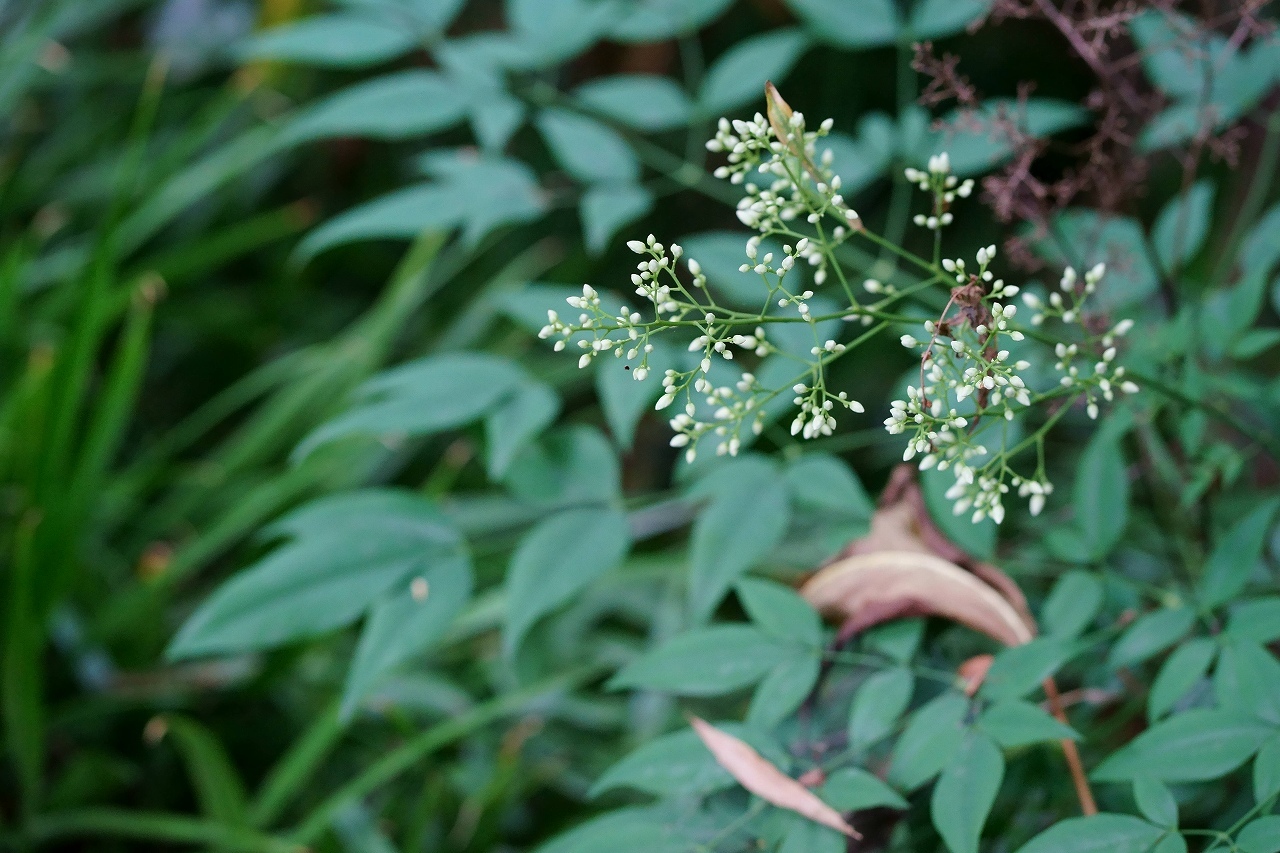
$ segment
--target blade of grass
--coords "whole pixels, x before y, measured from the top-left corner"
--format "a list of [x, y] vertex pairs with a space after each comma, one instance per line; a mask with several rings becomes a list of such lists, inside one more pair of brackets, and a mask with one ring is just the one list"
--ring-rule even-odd
[[222, 850], [244, 853], [305, 853], [306, 848], [291, 842], [249, 830], [230, 827], [211, 821], [166, 813], [139, 812], [108, 808], [94, 808], [43, 815], [33, 821], [26, 835], [31, 841], [39, 843], [68, 838], [123, 838], [175, 844], [196, 844], [209, 845]]

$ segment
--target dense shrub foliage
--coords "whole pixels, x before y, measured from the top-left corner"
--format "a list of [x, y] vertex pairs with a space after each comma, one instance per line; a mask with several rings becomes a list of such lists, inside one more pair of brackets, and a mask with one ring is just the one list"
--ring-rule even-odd
[[682, 853], [1280, 851], [1280, 188], [1280, 44], [1271, 3], [1009, 0], [92, 0], [0, 0], [0, 550], [3, 560], [0, 840], [7, 848]]

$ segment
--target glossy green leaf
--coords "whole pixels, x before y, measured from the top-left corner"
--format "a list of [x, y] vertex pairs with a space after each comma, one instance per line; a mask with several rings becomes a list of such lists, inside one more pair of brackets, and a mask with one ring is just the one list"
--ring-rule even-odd
[[714, 696], [730, 692], [758, 682], [793, 654], [794, 646], [747, 625], [718, 625], [681, 634], [630, 663], [614, 676], [609, 683], [610, 689], [642, 688], [690, 696]]
[[[218, 588], [185, 623], [166, 653], [172, 659], [272, 648], [295, 639], [313, 636], [352, 622], [388, 590], [402, 584], [457, 550], [459, 537], [429, 502], [402, 493], [357, 493], [326, 498], [282, 521], [280, 529], [295, 532], [295, 537]], [[315, 521], [345, 514], [344, 522], [316, 530]]]
[[1074, 479], [1073, 500], [1077, 524], [1089, 554], [1096, 560], [1106, 556], [1117, 544], [1127, 524], [1129, 497], [1129, 485], [1125, 462], [1118, 439], [1104, 431], [1099, 431], [1085, 447]]
[[914, 676], [909, 669], [902, 667], [876, 673], [868, 677], [858, 689], [851, 707], [848, 725], [849, 742], [853, 746], [864, 749], [880, 741], [891, 733], [908, 708], [914, 687]]
[[504, 630], [504, 645], [508, 654], [514, 653], [526, 633], [539, 618], [562, 605], [597, 578], [620, 564], [630, 548], [630, 532], [625, 513], [610, 508], [569, 509], [536, 525], [521, 541], [512, 558], [507, 576], [508, 606]]
[[586, 245], [592, 253], [599, 254], [603, 252], [620, 229], [645, 215], [652, 209], [654, 200], [652, 193], [641, 185], [630, 183], [604, 183], [589, 187], [582, 197], [579, 208], [583, 226]]
[[1185, 192], [1171, 200], [1161, 212], [1154, 226], [1152, 239], [1157, 258], [1166, 270], [1180, 269], [1199, 252], [1208, 234], [1215, 188], [1211, 182], [1201, 180], [1195, 183]]
[[1259, 720], [1236, 711], [1212, 709], [1195, 709], [1160, 722], [1114, 753], [1093, 771], [1093, 777], [1099, 781], [1130, 781], [1144, 774], [1165, 782], [1205, 781], [1222, 777], [1247, 761], [1275, 729]]
[[1042, 622], [1046, 633], [1068, 638], [1078, 636], [1093, 622], [1102, 604], [1103, 588], [1095, 575], [1079, 570], [1072, 570], [1061, 576], [1051, 591], [1042, 611]]
[[1187, 607], [1177, 607], [1158, 610], [1142, 615], [1129, 626], [1112, 647], [1108, 657], [1108, 664], [1112, 667], [1130, 666], [1144, 661], [1174, 644], [1185, 635], [1195, 621], [1195, 611]]
[[1135, 816], [1103, 813], [1087, 817], [1069, 818], [1053, 825], [1020, 848], [1016, 853], [1147, 853], [1166, 831]]
[[997, 653], [980, 690], [982, 695], [995, 701], [1017, 699], [1037, 690], [1045, 679], [1056, 673], [1059, 668], [1077, 653], [1073, 643], [1063, 638], [1048, 636], [1037, 638], [1025, 644], [1004, 649]]
[[1039, 742], [1063, 740], [1078, 740], [1080, 736], [1074, 729], [1062, 723], [1037, 705], [1017, 699], [997, 701], [981, 714], [976, 723], [977, 727], [991, 736], [997, 743], [1006, 748], [1016, 748]]
[[977, 853], [981, 832], [993, 805], [1004, 775], [1004, 760], [999, 747], [985, 734], [971, 730], [966, 734], [943, 770], [931, 796], [931, 820], [951, 853]]
[[787, 4], [808, 26], [815, 37], [844, 48], [866, 48], [893, 43], [899, 35], [901, 22], [893, 0], [860, 0], [856, 8], [841, 0], [787, 0]]
[[808, 646], [820, 647], [822, 642], [822, 626], [820, 617], [810, 604], [791, 589], [776, 582], [752, 578], [743, 578], [736, 583], [737, 594], [746, 612], [754, 624], [768, 633], [784, 639], [793, 640]]
[[580, 85], [573, 93], [580, 105], [596, 113], [638, 130], [651, 132], [667, 130], [686, 125], [691, 117], [692, 105], [684, 91], [667, 77], [642, 74], [629, 74], [597, 78]]
[[691, 570], [690, 601], [696, 618], [706, 620], [731, 586], [743, 573], [766, 558], [771, 550], [780, 543], [787, 529], [790, 515], [789, 500], [785, 480], [772, 464], [759, 458], [745, 457], [730, 462], [721, 469], [709, 503], [699, 514], [693, 526], [690, 549]]
[[943, 769], [956, 750], [965, 730], [964, 722], [970, 704], [962, 694], [945, 693], [926, 704], [913, 713], [903, 733], [895, 744], [888, 779], [897, 789], [909, 792], [921, 786]]
[[1161, 667], [1152, 685], [1148, 700], [1148, 720], [1153, 722], [1163, 716], [1199, 681], [1205, 676], [1217, 652], [1218, 646], [1214, 640], [1207, 638], [1194, 638], [1179, 645]]
[[1220, 707], [1235, 709], [1280, 726], [1280, 661], [1268, 650], [1258, 644], [1246, 641], [1228, 640], [1222, 647], [1214, 674], [1214, 691]]
[[1263, 549], [1280, 505], [1280, 498], [1265, 501], [1233, 526], [1215, 546], [1206, 563], [1197, 590], [1198, 594], [1204, 606], [1217, 607], [1236, 597], [1244, 589], [1262, 557]]
[[640, 177], [640, 164], [630, 145], [615, 131], [599, 121], [564, 109], [553, 108], [540, 111], [535, 122], [557, 160], [570, 175], [585, 183], [604, 182], [633, 183]]
[[1142, 774], [1133, 780], [1133, 791], [1136, 804], [1143, 815], [1152, 822], [1162, 827], [1173, 828], [1178, 827], [1178, 805], [1168, 787], [1158, 780]]
[[390, 673], [404, 663], [433, 646], [452, 625], [455, 618], [470, 600], [473, 586], [472, 570], [469, 556], [459, 552], [433, 562], [398, 589], [393, 589], [372, 608], [358, 643], [343, 692], [341, 713], [344, 718], [350, 717], [360, 701]]
[[310, 140], [340, 136], [359, 136], [392, 140], [412, 138], [454, 126], [466, 116], [468, 107], [467, 94], [444, 75], [427, 70], [411, 70], [384, 75], [343, 89], [306, 107], [289, 122], [282, 135], [281, 144], [295, 144]]
[[808, 38], [798, 29], [779, 29], [738, 42], [710, 66], [698, 92], [697, 103], [699, 111], [706, 115], [716, 116], [746, 104], [756, 102], [763, 103], [765, 83], [772, 81], [779, 85], [808, 46]]
[[819, 677], [820, 661], [817, 655], [810, 651], [799, 650], [791, 658], [779, 664], [767, 675], [754, 692], [747, 716], [748, 723], [770, 730], [793, 714], [810, 694]]
[[415, 47], [418, 41], [412, 30], [389, 22], [352, 14], [332, 14], [315, 16], [264, 31], [240, 45], [236, 53], [241, 60], [267, 59], [330, 67], [360, 67], [388, 61], [403, 55]]
[[861, 768], [847, 767], [836, 771], [829, 775], [818, 792], [820, 798], [841, 811], [854, 811], [879, 807], [886, 807], [901, 810], [908, 809], [908, 803], [900, 794], [878, 777]]
[[1272, 815], [1255, 819], [1242, 828], [1236, 840], [1236, 846], [1240, 853], [1280, 853], [1280, 816]]

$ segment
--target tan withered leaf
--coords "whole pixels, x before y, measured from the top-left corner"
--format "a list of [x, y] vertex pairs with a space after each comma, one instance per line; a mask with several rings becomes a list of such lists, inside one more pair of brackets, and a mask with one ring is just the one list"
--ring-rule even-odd
[[824, 616], [844, 620], [843, 634], [851, 634], [888, 620], [913, 616], [941, 616], [968, 626], [1008, 646], [1020, 645], [1032, 639], [1033, 631], [1009, 601], [973, 574], [942, 558], [917, 551], [900, 550], [859, 554], [838, 560], [822, 569], [809, 579], [799, 593]]
[[852, 838], [861, 838], [860, 834], [842, 818], [839, 813], [796, 780], [786, 775], [770, 762], [761, 756], [747, 743], [720, 730], [699, 718], [691, 716], [690, 721], [695, 731], [719, 764], [727, 771], [747, 790], [776, 806], [793, 811], [808, 819], [836, 830]]

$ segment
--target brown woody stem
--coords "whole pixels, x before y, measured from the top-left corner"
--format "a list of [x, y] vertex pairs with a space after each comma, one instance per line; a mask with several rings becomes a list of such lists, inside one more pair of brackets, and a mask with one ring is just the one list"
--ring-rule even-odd
[[[1082, 764], [1078, 749], [1074, 741], [1064, 738], [1060, 743], [1070, 772], [1083, 815], [1088, 816], [1097, 814], [1098, 810]], [[1052, 715], [1065, 725], [1070, 725], [1062, 705], [1059, 692], [1055, 680], [1051, 677], [1042, 682]]]

